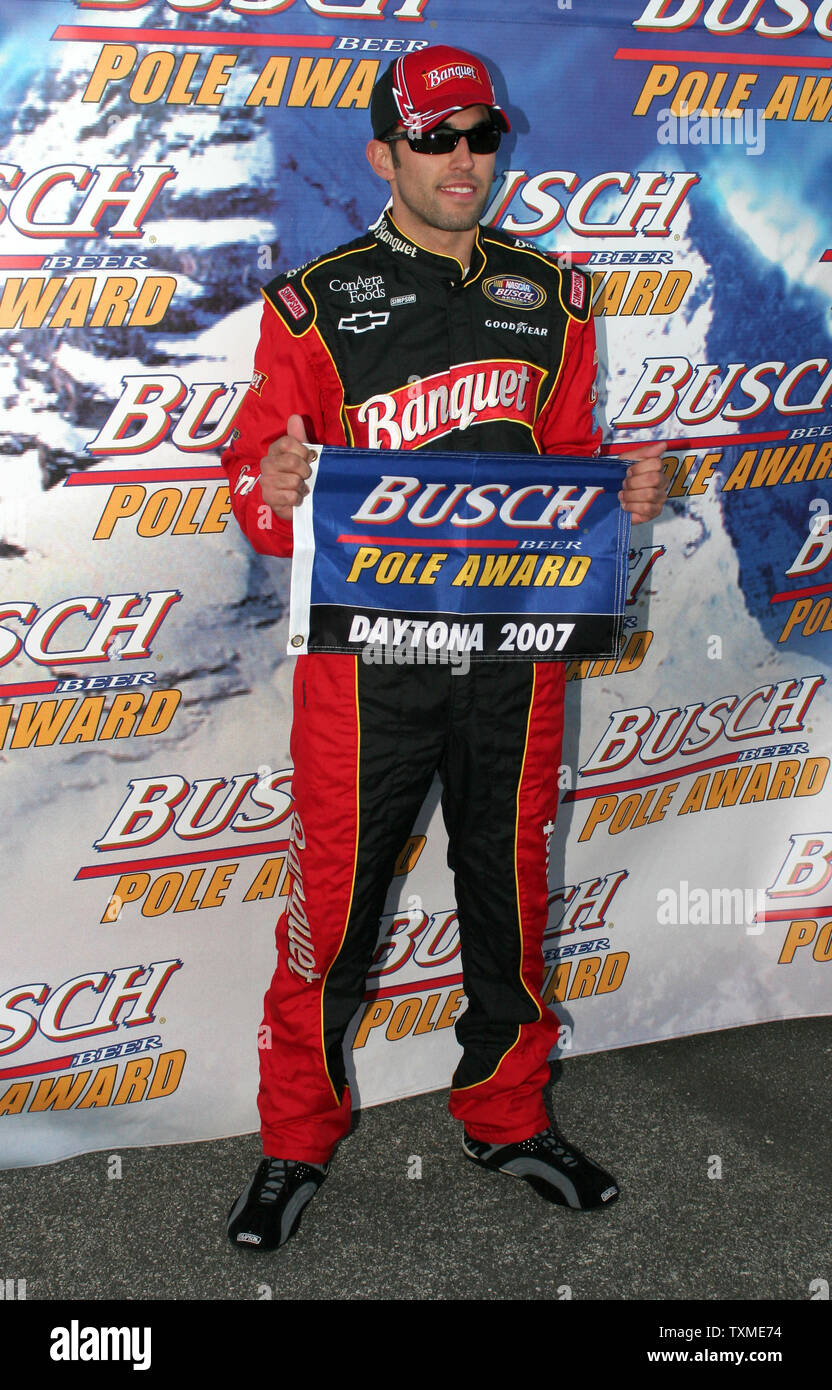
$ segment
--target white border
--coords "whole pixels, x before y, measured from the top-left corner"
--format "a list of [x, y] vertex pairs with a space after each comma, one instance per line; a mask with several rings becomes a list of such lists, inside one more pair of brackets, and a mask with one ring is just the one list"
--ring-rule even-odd
[[310, 619], [311, 582], [315, 553], [313, 496], [322, 452], [322, 446], [308, 445], [315, 455], [310, 464], [312, 471], [307, 483], [308, 490], [300, 505], [293, 509], [293, 552], [291, 574], [289, 630], [286, 650], [291, 657], [308, 653], [308, 642]]

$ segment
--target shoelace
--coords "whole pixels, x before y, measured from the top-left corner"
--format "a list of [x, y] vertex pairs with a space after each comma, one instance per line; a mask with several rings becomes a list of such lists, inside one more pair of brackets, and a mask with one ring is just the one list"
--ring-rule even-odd
[[538, 1141], [538, 1146], [548, 1151], [561, 1160], [564, 1166], [576, 1166], [578, 1162], [577, 1157], [571, 1153], [560, 1143], [551, 1131], [545, 1131], [534, 1138]]
[[262, 1186], [259, 1196], [260, 1202], [272, 1202], [276, 1201], [286, 1180], [288, 1172], [288, 1164], [286, 1160], [271, 1158], [269, 1162], [269, 1166], [267, 1176]]

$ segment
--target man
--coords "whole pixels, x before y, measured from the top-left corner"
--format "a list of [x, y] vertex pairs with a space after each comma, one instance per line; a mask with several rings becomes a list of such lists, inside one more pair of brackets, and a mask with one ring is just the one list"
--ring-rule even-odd
[[[464, 1052], [453, 1078], [449, 1110], [464, 1122], [463, 1149], [469, 1160], [525, 1179], [548, 1199], [581, 1210], [612, 1202], [619, 1192], [613, 1178], [550, 1128], [542, 1097], [557, 1024], [540, 999], [547, 903], [545, 827], [554, 817], [563, 705], [563, 666], [555, 663], [476, 663], [463, 675], [448, 666], [371, 665], [350, 654], [300, 657], [294, 683], [292, 888], [277, 931], [278, 966], [264, 1005], [271, 1046], [262, 1050], [259, 1103], [265, 1157], [229, 1215], [229, 1237], [246, 1248], [271, 1249], [288, 1240], [328, 1171], [329, 1157], [350, 1126], [350, 1101], [342, 1053], [343, 1035], [361, 1002], [393, 867], [437, 769], [455, 879], [467, 1010], [455, 1027]], [[308, 442], [385, 448], [402, 437], [409, 447], [461, 452], [598, 453], [601, 438], [593, 417], [596, 358], [588, 278], [478, 222], [490, 194], [500, 134], [509, 128], [484, 63], [464, 51], [436, 45], [394, 60], [374, 88], [367, 159], [391, 192], [389, 209], [366, 235], [269, 284], [253, 379], [225, 462], [236, 516], [258, 550], [282, 556], [291, 553], [291, 517], [310, 475]], [[666, 495], [659, 443], [635, 449], [620, 498], [635, 522], [655, 518]], [[474, 420], [453, 415], [454, 387], [474, 401]]]

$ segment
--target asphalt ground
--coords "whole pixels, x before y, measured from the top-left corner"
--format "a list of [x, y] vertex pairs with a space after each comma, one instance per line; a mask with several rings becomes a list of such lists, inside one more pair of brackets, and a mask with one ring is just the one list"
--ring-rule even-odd
[[581, 1303], [669, 1304], [666, 1316], [678, 1322], [684, 1308], [710, 1321], [735, 1303], [766, 1302], [766, 1309], [744, 1309], [745, 1322], [771, 1324], [776, 1307], [804, 1304], [800, 1325], [829, 1332], [828, 1299], [832, 1276], [830, 1177], [832, 1142], [832, 1017], [768, 1023], [579, 1057], [555, 1065], [549, 1099], [564, 1135], [617, 1176], [622, 1196], [610, 1207], [584, 1214], [546, 1203], [523, 1182], [476, 1168], [460, 1151], [460, 1126], [447, 1114], [445, 1092], [433, 1093], [359, 1112], [295, 1238], [280, 1251], [260, 1254], [232, 1247], [224, 1234], [227, 1212], [261, 1156], [258, 1136], [120, 1151], [121, 1177], [113, 1177], [112, 1154], [94, 1153], [55, 1164], [0, 1173], [0, 1278], [13, 1296], [24, 1278], [26, 1304], [49, 1302], [67, 1318], [93, 1312], [110, 1300], [212, 1302], [211, 1325], [220, 1329], [237, 1305], [275, 1301], [480, 1301], [571, 1302], [570, 1323], [577, 1325]]

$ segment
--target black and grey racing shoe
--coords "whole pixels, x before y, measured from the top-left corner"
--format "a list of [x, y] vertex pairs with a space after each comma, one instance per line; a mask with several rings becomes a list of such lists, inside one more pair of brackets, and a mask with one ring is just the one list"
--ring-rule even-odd
[[619, 1195], [618, 1185], [612, 1176], [568, 1143], [550, 1127], [521, 1142], [495, 1146], [463, 1134], [462, 1148], [468, 1158], [489, 1169], [506, 1173], [526, 1181], [546, 1200], [575, 1209], [585, 1210], [611, 1204]]
[[330, 1164], [316, 1165], [305, 1162], [266, 1157], [261, 1161], [253, 1178], [243, 1191], [229, 1213], [227, 1230], [229, 1238], [236, 1246], [257, 1250], [273, 1250], [285, 1244], [297, 1230], [304, 1209], [314, 1196], [327, 1175]]

